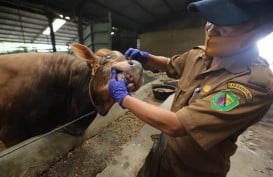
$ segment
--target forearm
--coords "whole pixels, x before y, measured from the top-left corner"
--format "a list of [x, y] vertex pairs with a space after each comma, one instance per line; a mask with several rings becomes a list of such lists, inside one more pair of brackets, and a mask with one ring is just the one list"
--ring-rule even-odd
[[136, 98], [129, 96], [127, 96], [123, 99], [122, 104], [123, 106], [133, 113], [139, 118], [150, 125], [158, 129], [171, 136], [181, 136], [185, 134], [186, 133], [185, 129], [181, 123], [177, 118], [175, 113], [165, 109], [153, 105], [145, 102]]
[[162, 56], [158, 56], [150, 54], [149, 55], [147, 62], [148, 65], [154, 66], [162, 70], [162, 71], [166, 71], [167, 67], [167, 64], [170, 59], [171, 58], [169, 58]]

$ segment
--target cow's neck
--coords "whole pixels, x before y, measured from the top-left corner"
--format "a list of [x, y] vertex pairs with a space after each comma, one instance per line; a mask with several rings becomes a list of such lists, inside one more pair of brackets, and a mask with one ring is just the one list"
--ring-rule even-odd
[[85, 62], [80, 61], [77, 59], [71, 69], [71, 75], [70, 77], [71, 81], [71, 86], [73, 90], [72, 100], [71, 101], [71, 105], [76, 111], [80, 113], [81, 112], [93, 111], [95, 108], [91, 101], [90, 102], [89, 91], [89, 83], [91, 79], [90, 69], [89, 68]]
[[102, 115], [108, 114], [107, 113], [115, 102], [110, 94], [108, 87], [108, 83], [110, 78], [111, 73], [111, 69], [103, 68], [105, 69], [100, 70], [97, 72], [92, 80], [90, 90], [91, 96], [94, 103], [97, 111]]

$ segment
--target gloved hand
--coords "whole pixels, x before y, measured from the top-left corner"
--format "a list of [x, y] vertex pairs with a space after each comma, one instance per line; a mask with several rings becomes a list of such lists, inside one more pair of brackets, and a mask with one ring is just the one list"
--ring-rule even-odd
[[121, 107], [124, 107], [121, 105], [123, 100], [125, 97], [126, 96], [131, 94], [127, 91], [126, 80], [122, 79], [121, 80], [117, 80], [117, 76], [116, 69], [112, 69], [112, 73], [111, 80], [109, 82], [109, 90], [111, 95], [114, 99], [117, 103], [118, 102]]
[[142, 63], [146, 63], [148, 59], [149, 55], [149, 53], [144, 51], [139, 50], [139, 49], [130, 48], [125, 52], [125, 56], [128, 60], [128, 58], [135, 60], [136, 60]]

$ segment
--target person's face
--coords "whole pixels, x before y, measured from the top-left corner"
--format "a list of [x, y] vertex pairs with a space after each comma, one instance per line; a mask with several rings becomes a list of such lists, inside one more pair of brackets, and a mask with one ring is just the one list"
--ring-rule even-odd
[[207, 30], [208, 35], [212, 37], [212, 36], [227, 37], [235, 36], [248, 32], [254, 28], [254, 23], [252, 22], [248, 22], [240, 25], [226, 26], [220, 26], [213, 24], [209, 22], [207, 22], [205, 26], [205, 30]]

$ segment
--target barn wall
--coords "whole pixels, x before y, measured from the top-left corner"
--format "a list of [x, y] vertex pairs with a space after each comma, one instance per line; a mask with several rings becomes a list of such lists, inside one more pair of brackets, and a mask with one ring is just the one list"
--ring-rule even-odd
[[153, 54], [158, 55], [168, 56], [169, 57], [174, 55], [175, 54], [181, 53], [197, 45], [202, 45], [204, 42], [204, 31], [203, 27], [199, 28], [193, 28], [181, 29], [169, 30], [146, 33], [140, 35], [140, 49], [148, 51]]

